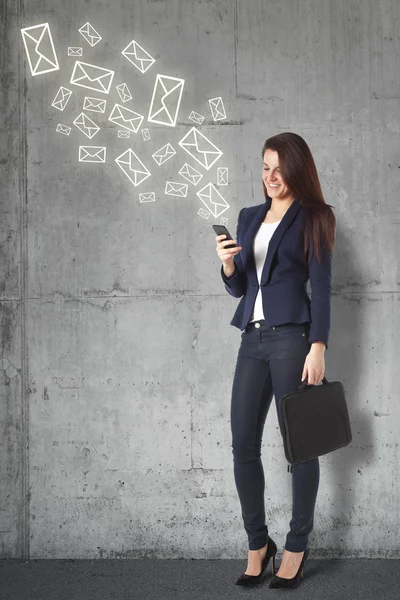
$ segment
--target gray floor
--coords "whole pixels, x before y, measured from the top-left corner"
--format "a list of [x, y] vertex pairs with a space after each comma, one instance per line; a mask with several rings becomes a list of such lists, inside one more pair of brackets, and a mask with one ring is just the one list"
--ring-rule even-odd
[[268, 588], [271, 567], [269, 565], [263, 584], [248, 590], [233, 584], [246, 565], [244, 560], [167, 560], [132, 559], [114, 560], [0, 560], [0, 600], [123, 600], [127, 599], [150, 600], [172, 600], [219, 599], [280, 597], [286, 594], [295, 594], [297, 600], [400, 600], [400, 565], [398, 560], [370, 559], [348, 559], [314, 560], [310, 558], [305, 568], [305, 578], [296, 590], [273, 590]]

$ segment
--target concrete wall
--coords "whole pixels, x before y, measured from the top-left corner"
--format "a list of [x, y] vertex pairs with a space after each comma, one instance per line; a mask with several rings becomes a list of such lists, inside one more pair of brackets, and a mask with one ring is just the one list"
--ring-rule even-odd
[[[225, 152], [218, 164], [229, 167], [230, 186], [218, 188], [231, 206], [224, 214], [233, 233], [240, 207], [262, 203], [260, 150], [266, 137], [288, 129], [303, 135], [313, 151], [327, 201], [334, 205], [338, 223], [334, 263], [333, 319], [326, 375], [344, 382], [350, 405], [354, 437], [352, 445], [321, 459], [321, 483], [311, 544], [315, 556], [400, 557], [398, 536], [400, 379], [398, 361], [400, 177], [399, 48], [400, 5], [393, 0], [372, 2], [315, 0], [114, 1], [66, 2], [9, 0], [3, 3], [1, 25], [1, 173], [1, 268], [0, 541], [1, 557], [62, 558], [156, 557], [233, 558], [247, 556], [247, 547], [233, 475], [229, 415], [231, 386], [240, 333], [228, 324], [238, 301], [227, 294], [220, 278], [212, 222], [197, 215], [202, 204], [191, 185], [187, 199], [164, 195], [165, 180], [179, 180], [177, 172], [185, 160], [196, 166], [177, 144], [192, 125], [187, 117], [192, 109], [207, 116], [200, 130]], [[116, 70], [108, 107], [119, 101], [114, 84], [127, 82], [134, 98], [128, 105], [146, 116], [156, 73], [185, 78], [184, 94], [176, 128], [148, 124], [152, 140], [143, 143], [140, 132], [129, 140], [117, 139], [117, 129], [104, 115], [88, 114], [102, 130], [90, 141], [72, 125], [86, 95], [97, 95], [77, 87], [64, 113], [50, 107], [59, 85], [67, 86], [75, 59], [67, 56], [67, 46], [83, 46], [83, 61]], [[282, 549], [290, 517], [292, 487], [273, 408], [264, 430], [263, 460], [266, 477], [266, 506], [270, 530]], [[27, 63], [19, 28], [49, 22], [61, 69], [33, 78]], [[152, 178], [135, 189], [113, 160], [132, 146], [152, 172]], [[142, 75], [120, 53], [135, 38], [158, 60]], [[77, 161], [78, 145], [107, 145], [107, 164], [84, 164]], [[228, 115], [226, 122], [212, 122], [207, 100], [222, 95]], [[150, 154], [169, 141], [178, 151], [172, 160], [157, 168]], [[92, 49], [77, 31], [88, 20], [104, 38]], [[139, 192], [155, 190], [156, 202], [140, 204]], [[69, 137], [54, 132], [58, 122], [73, 126]], [[216, 181], [216, 166], [204, 173], [201, 185]]]

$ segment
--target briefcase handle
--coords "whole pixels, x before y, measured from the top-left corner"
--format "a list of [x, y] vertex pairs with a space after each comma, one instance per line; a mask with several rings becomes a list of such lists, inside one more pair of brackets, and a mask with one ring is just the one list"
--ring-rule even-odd
[[[309, 384], [307, 383], [308, 377], [306, 377], [304, 381], [302, 381], [300, 385], [298, 387], [298, 391], [303, 391], [305, 388], [310, 387], [311, 387], [315, 384]], [[325, 376], [322, 380], [323, 385], [324, 384], [328, 384], [329, 382]]]

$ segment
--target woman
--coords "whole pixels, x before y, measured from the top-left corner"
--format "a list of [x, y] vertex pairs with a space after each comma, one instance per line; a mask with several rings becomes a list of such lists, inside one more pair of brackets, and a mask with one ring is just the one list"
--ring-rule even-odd
[[[262, 178], [265, 202], [257, 206], [242, 208], [239, 213], [236, 237], [238, 245], [228, 248], [233, 243], [222, 235], [216, 236], [218, 257], [222, 260], [221, 275], [227, 291], [233, 296], [241, 299], [231, 323], [242, 331], [232, 389], [231, 410], [232, 447], [235, 479], [242, 510], [242, 516], [249, 543], [247, 570], [235, 582], [239, 585], [252, 585], [259, 583], [271, 557], [273, 562], [273, 577], [268, 587], [294, 587], [300, 583], [306, 558], [308, 537], [313, 527], [314, 508], [319, 484], [319, 458], [308, 460], [292, 465], [292, 517], [279, 570], [275, 576], [275, 556], [278, 548], [269, 535], [265, 521], [264, 494], [265, 481], [261, 458], [261, 444], [264, 425], [273, 394], [277, 405], [283, 395], [296, 389], [305, 378], [309, 384], [317, 384], [323, 379], [325, 372], [324, 353], [327, 347], [330, 326], [331, 280], [331, 259], [337, 222], [331, 207], [325, 203], [312, 153], [304, 139], [295, 133], [287, 132], [268, 138], [262, 150], [263, 164]], [[308, 295], [306, 285], [310, 279], [311, 301]]]

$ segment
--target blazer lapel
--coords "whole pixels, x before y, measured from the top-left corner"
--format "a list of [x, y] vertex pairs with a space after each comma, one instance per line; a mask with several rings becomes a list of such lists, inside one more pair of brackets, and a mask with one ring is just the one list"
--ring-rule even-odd
[[[274, 232], [269, 243], [267, 254], [261, 276], [260, 285], [264, 285], [268, 279], [273, 258], [278, 247], [285, 233], [297, 215], [301, 207], [300, 203], [295, 199], [284, 215], [281, 221]], [[245, 251], [245, 255], [244, 259], [246, 266], [250, 271], [250, 278], [257, 282], [257, 275], [254, 257], [254, 253], [253, 249], [255, 236], [265, 217], [265, 216], [271, 205], [271, 200], [269, 197], [266, 202], [262, 205], [253, 218], [246, 233]]]

